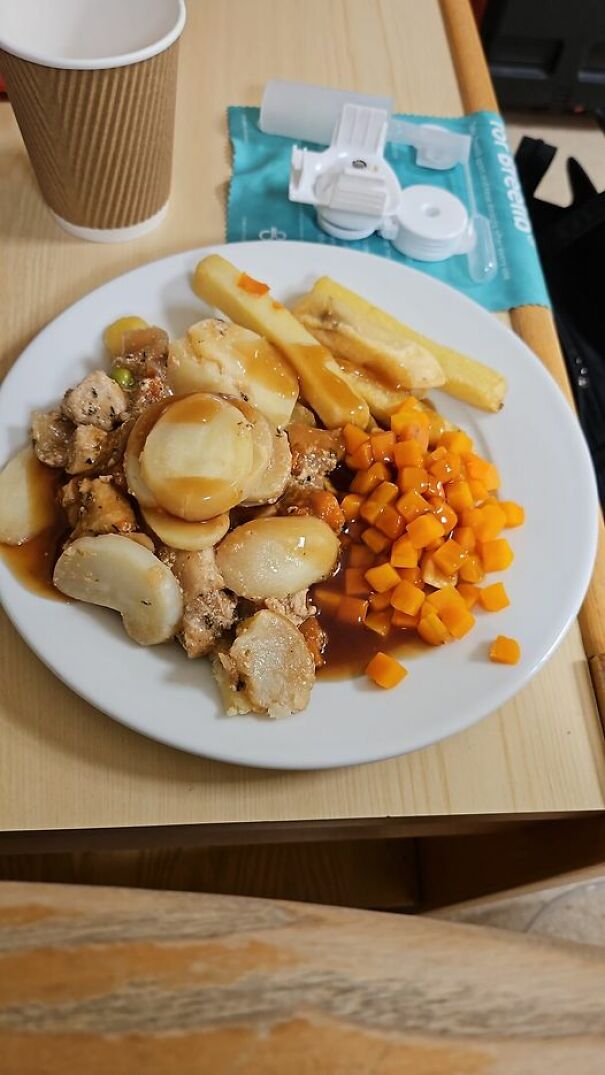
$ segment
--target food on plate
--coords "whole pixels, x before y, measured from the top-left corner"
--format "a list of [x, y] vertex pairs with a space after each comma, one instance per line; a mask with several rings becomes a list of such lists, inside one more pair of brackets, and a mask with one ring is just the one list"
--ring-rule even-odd
[[254, 280], [218, 255], [209, 255], [197, 265], [194, 282], [196, 293], [210, 305], [218, 308], [235, 322], [264, 336], [282, 352], [298, 377], [301, 394], [328, 428], [338, 428], [347, 421], [365, 428], [369, 418], [368, 407], [361, 395], [351, 387], [343, 376], [331, 352], [316, 341], [286, 307], [273, 299], [267, 285]]
[[431, 340], [327, 277], [321, 277], [315, 284], [312, 290], [295, 305], [294, 312], [314, 337], [332, 349], [338, 361], [343, 359], [384, 374], [390, 387], [394, 387], [398, 370], [401, 385], [417, 392], [432, 387], [441, 387], [443, 391], [470, 404], [489, 411], [498, 411], [503, 404], [506, 391], [506, 379], [495, 370], [448, 347]]
[[30, 447], [26, 447], [10, 459], [0, 474], [0, 541], [10, 545], [19, 545], [34, 538], [52, 524], [56, 514], [54, 490], [44, 479], [43, 467]]
[[[494, 464], [478, 455], [469, 436], [423, 398], [428, 388], [460, 380], [462, 397], [482, 405], [505, 391], [500, 375], [454, 353], [449, 367], [441, 350], [330, 279], [322, 278], [292, 312], [271, 297], [268, 287], [214, 254], [199, 263], [195, 276], [196, 293], [235, 319], [202, 318], [177, 340], [135, 315], [115, 320], [104, 333], [110, 367], [90, 371], [49, 410], [32, 413], [31, 446], [14, 456], [0, 474], [0, 541], [27, 549], [34, 538], [53, 572], [54, 589], [67, 597], [119, 611], [129, 638], [143, 646], [176, 639], [191, 660], [209, 657], [226, 713], [282, 717], [306, 708], [318, 672], [342, 665], [384, 689], [396, 687], [408, 673], [396, 657], [403, 644], [437, 646], [463, 638], [474, 627], [476, 611], [500, 614], [511, 602], [501, 581], [482, 586], [486, 572], [507, 570], [514, 554], [502, 531], [523, 525], [525, 511], [512, 500], [498, 500], [499, 474]], [[491, 661], [513, 664], [521, 657], [517, 642], [499, 636], [490, 649]]]
[[209, 317], [191, 326], [185, 336], [170, 343], [168, 363], [168, 381], [175, 395], [198, 391], [220, 393], [251, 401], [275, 427], [285, 426], [289, 422], [299, 391], [297, 378], [275, 347], [266, 339], [240, 325]]

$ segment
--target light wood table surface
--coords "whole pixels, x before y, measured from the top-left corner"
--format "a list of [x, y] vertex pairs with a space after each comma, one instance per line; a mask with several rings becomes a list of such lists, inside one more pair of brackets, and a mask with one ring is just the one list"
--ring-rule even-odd
[[[578, 628], [575, 624], [555, 657], [517, 698], [475, 727], [436, 746], [396, 760], [337, 772], [289, 774], [240, 769], [187, 756], [137, 736], [78, 699], [38, 662], [3, 617], [0, 651], [0, 831], [22, 833], [44, 830], [118, 829], [135, 844], [140, 827], [200, 826], [197, 838], [237, 841], [260, 826], [290, 838], [299, 822], [341, 827], [372, 824], [374, 832], [399, 822], [399, 832], [437, 818], [442, 831], [454, 831], [471, 817], [505, 818], [599, 810], [605, 806], [605, 765], [602, 735]], [[221, 240], [230, 160], [224, 112], [228, 104], [258, 104], [264, 83], [271, 77], [292, 78], [394, 96], [398, 110], [452, 116], [464, 111], [437, 0], [203, 0], [189, 0], [189, 20], [181, 51], [173, 194], [169, 214], [161, 228], [135, 243], [107, 246], [79, 242], [57, 230], [40, 198], [8, 103], [0, 104], [0, 291], [2, 307], [0, 358], [6, 370], [35, 333], [69, 304], [116, 274], [159, 256]]]
[[0, 885], [0, 1054], [5, 1075], [133, 1075], [286, 1075], [556, 1075], [602, 1075], [605, 1044], [605, 953], [604, 949], [429, 919], [233, 897], [37, 885]]

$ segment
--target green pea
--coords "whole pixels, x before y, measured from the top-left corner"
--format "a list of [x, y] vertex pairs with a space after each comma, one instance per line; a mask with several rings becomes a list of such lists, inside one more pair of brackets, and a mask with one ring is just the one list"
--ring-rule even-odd
[[124, 367], [117, 366], [112, 370], [110, 375], [122, 389], [129, 389], [133, 387], [135, 380], [130, 370]]

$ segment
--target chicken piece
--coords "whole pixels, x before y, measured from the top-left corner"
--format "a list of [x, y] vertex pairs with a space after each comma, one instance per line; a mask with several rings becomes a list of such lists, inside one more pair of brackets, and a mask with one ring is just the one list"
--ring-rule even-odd
[[136, 418], [149, 406], [160, 401], [170, 395], [170, 390], [164, 378], [160, 376], [149, 376], [140, 380], [129, 393], [128, 398], [131, 416]]
[[224, 590], [218, 589], [202, 593], [185, 604], [181, 628], [178, 638], [189, 658], [195, 658], [206, 655], [214, 649], [218, 640], [235, 623], [237, 600]]
[[312, 604], [308, 603], [308, 589], [304, 589], [299, 591], [284, 598], [267, 598], [264, 603], [264, 607], [275, 613], [279, 613], [289, 619], [294, 625], [298, 627], [307, 619], [315, 614], [317, 610]]
[[328, 639], [327, 633], [321, 626], [317, 617], [313, 614], [300, 625], [299, 629], [313, 658], [316, 669], [323, 667], [325, 664], [325, 659], [323, 655]]
[[128, 409], [127, 397], [121, 387], [103, 371], [95, 370], [84, 378], [79, 384], [65, 393], [61, 407], [63, 415], [78, 425], [91, 425], [108, 432], [126, 417]]
[[57, 408], [48, 412], [34, 411], [32, 415], [32, 435], [34, 452], [40, 461], [48, 466], [55, 468], [65, 468], [67, 464], [70, 438], [74, 428], [72, 422], [65, 418]]
[[232, 626], [236, 619], [237, 599], [223, 589], [224, 581], [216, 565], [214, 548], [193, 552], [180, 551], [164, 546], [158, 552], [160, 560], [171, 568], [182, 589], [185, 605], [179, 640], [189, 657], [193, 658], [205, 655], [213, 649], [221, 635]]
[[224, 587], [224, 580], [216, 564], [214, 549], [210, 548], [200, 551], [181, 551], [164, 546], [159, 549], [158, 557], [171, 568], [182, 588], [185, 601], [191, 601], [199, 595], [211, 591], [218, 591]]
[[219, 661], [227, 674], [230, 684], [238, 690], [243, 689], [253, 711], [275, 718], [286, 716], [306, 708], [315, 679], [315, 670], [313, 658], [300, 632], [285, 616], [264, 608], [238, 626], [237, 636], [228, 653], [219, 653]]
[[128, 369], [138, 378], [147, 378], [164, 377], [167, 365], [169, 339], [165, 331], [155, 326], [148, 326], [143, 328], [135, 329], [124, 333], [122, 352], [115, 364]]
[[292, 455], [292, 476], [297, 483], [310, 488], [322, 488], [326, 477], [344, 456], [345, 448], [341, 430], [325, 430], [301, 424], [293, 424], [287, 429]]
[[137, 524], [133, 509], [127, 498], [115, 485], [108, 475], [97, 478], [73, 478], [62, 488], [59, 498], [60, 503], [66, 513], [69, 524], [73, 531], [70, 537], [70, 542], [82, 536], [93, 536], [110, 533], [127, 534], [137, 529]]
[[66, 469], [69, 474], [82, 474], [93, 470], [104, 463], [106, 455], [106, 441], [108, 436], [107, 432], [92, 425], [82, 425], [76, 427], [69, 440], [67, 451]]

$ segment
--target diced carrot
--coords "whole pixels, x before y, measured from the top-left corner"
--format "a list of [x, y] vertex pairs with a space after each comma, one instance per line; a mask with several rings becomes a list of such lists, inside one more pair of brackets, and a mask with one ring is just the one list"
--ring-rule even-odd
[[[488, 572], [506, 570], [514, 560], [514, 554], [507, 540], [503, 538], [484, 542], [479, 544], [478, 548], [484, 570]], [[469, 579], [464, 581], [477, 581]]]
[[354, 568], [367, 568], [372, 566], [375, 559], [374, 555], [370, 549], [362, 544], [352, 544], [349, 549], [347, 562], [349, 567]]
[[352, 454], [364, 443], [369, 440], [369, 434], [358, 427], [350, 423], [346, 423], [343, 429], [343, 434], [347, 453]]
[[423, 408], [422, 404], [414, 395], [409, 395], [397, 408], [397, 412], [402, 412], [418, 410], [422, 410]]
[[376, 529], [378, 529], [393, 541], [397, 539], [403, 532], [405, 528], [405, 521], [403, 517], [395, 508], [390, 505], [385, 505], [381, 510], [379, 515], [375, 522]]
[[370, 588], [365, 578], [365, 569], [349, 567], [345, 569], [345, 593], [348, 595], [367, 595]]
[[440, 439], [439, 444], [445, 447], [450, 451], [454, 452], [459, 455], [466, 453], [472, 452], [473, 443], [470, 437], [463, 430], [456, 430], [443, 433]]
[[458, 517], [454, 510], [445, 502], [439, 502], [432, 507], [435, 515], [443, 528], [444, 533], [450, 533], [458, 525]]
[[433, 555], [433, 559], [439, 570], [448, 575], [455, 575], [459, 570], [462, 563], [468, 554], [456, 540], [450, 539], [443, 544]]
[[347, 521], [352, 521], [359, 518], [360, 509], [363, 502], [363, 498], [360, 494], [352, 493], [348, 493], [343, 499], [341, 503], [342, 510]]
[[473, 552], [476, 546], [476, 537], [472, 527], [460, 526], [455, 528], [452, 536], [466, 552]]
[[425, 492], [428, 487], [429, 479], [429, 474], [423, 467], [406, 466], [401, 468], [398, 473], [398, 486], [401, 493], [414, 489], [421, 493]]
[[379, 554], [387, 549], [390, 543], [387, 537], [374, 527], [371, 527], [364, 530], [361, 535], [362, 542], [375, 553]]
[[474, 502], [469, 483], [467, 481], [459, 479], [448, 483], [446, 490], [446, 498], [451, 507], [459, 514], [465, 509], [473, 507]]
[[475, 531], [476, 526], [480, 523], [481, 519], [480, 509], [477, 506], [472, 508], [464, 509], [461, 514], [460, 519], [461, 524], [466, 527], [468, 526]]
[[426, 596], [426, 602], [441, 615], [444, 609], [451, 608], [462, 609], [467, 608], [464, 600], [453, 585], [450, 584]]
[[336, 615], [337, 621], [353, 625], [363, 624], [368, 611], [368, 601], [355, 596], [345, 596], [341, 598]]
[[407, 670], [402, 666], [390, 655], [378, 652], [372, 659], [367, 666], [365, 671], [369, 678], [373, 680], [377, 685], [385, 689], [390, 689], [394, 687], [404, 679], [407, 674]]
[[459, 570], [459, 577], [461, 581], [469, 583], [476, 583], [482, 581], [485, 575], [485, 571], [479, 556], [471, 552], [462, 563]]
[[475, 585], [470, 583], [461, 582], [457, 587], [458, 592], [465, 602], [469, 610], [472, 609], [479, 599], [480, 588]]
[[460, 639], [470, 631], [475, 624], [475, 618], [465, 606], [462, 610], [450, 607], [443, 610], [440, 615], [443, 623], [454, 638]]
[[424, 453], [417, 441], [404, 441], [396, 443], [394, 450], [394, 461], [397, 467], [401, 468], [405, 466], [421, 467], [424, 459]]
[[479, 601], [483, 609], [490, 612], [494, 612], [502, 610], [510, 605], [510, 600], [504, 586], [501, 582], [497, 582], [484, 587], [479, 592]]
[[431, 506], [425, 498], [416, 490], [410, 490], [398, 499], [395, 506], [400, 513], [408, 523], [419, 516], [431, 510]]
[[370, 495], [363, 503], [360, 510], [360, 515], [363, 520], [372, 526], [373, 526], [383, 509], [383, 505], [379, 501], [375, 500]]
[[512, 501], [501, 501], [500, 505], [505, 514], [506, 520], [506, 528], [522, 526], [525, 521], [525, 511], [522, 506]]
[[429, 551], [425, 551], [422, 557], [420, 564], [423, 582], [429, 586], [440, 589], [444, 587], [452, 585], [454, 581], [457, 581], [455, 577], [447, 576], [440, 572], [433, 560], [433, 553]]
[[373, 567], [366, 571], [365, 577], [371, 588], [377, 592], [382, 593], [391, 590], [400, 583], [399, 573], [388, 563]]
[[434, 464], [442, 460], [448, 456], [448, 452], [446, 448], [442, 446], [439, 446], [429, 453], [427, 457], [426, 463], [428, 470]]
[[391, 626], [391, 613], [388, 611], [382, 611], [380, 612], [371, 612], [367, 614], [364, 622], [366, 627], [382, 637], [386, 637], [389, 633]]
[[349, 469], [359, 471], [367, 470], [373, 461], [373, 457], [369, 438], [365, 441], [352, 453], [345, 455], [345, 462]]
[[437, 497], [443, 501], [445, 498], [445, 493], [443, 483], [429, 473], [429, 479], [427, 487], [426, 494], [429, 497]]
[[341, 508], [335, 495], [327, 490], [314, 490], [309, 497], [309, 503], [314, 515], [326, 522], [331, 529], [338, 533], [342, 530], [345, 522], [345, 515]]
[[412, 568], [398, 568], [398, 574], [402, 580], [406, 580], [419, 587], [423, 586], [421, 567], [417, 566]]
[[337, 591], [321, 587], [315, 587], [313, 594], [313, 598], [321, 610], [329, 614], [335, 614], [340, 605], [342, 595]]
[[393, 544], [391, 551], [390, 561], [393, 566], [397, 568], [413, 568], [417, 566], [419, 556], [418, 551], [407, 536], [403, 536], [396, 540]]
[[517, 664], [521, 656], [521, 651], [519, 643], [517, 640], [503, 636], [498, 636], [492, 643], [490, 647], [489, 656], [493, 662], [513, 665]]
[[421, 589], [406, 581], [401, 581], [391, 593], [391, 605], [396, 609], [409, 615], [414, 616], [418, 614], [424, 602], [424, 593]]
[[370, 438], [374, 460], [378, 462], [392, 462], [394, 457], [395, 439], [395, 435], [393, 431], [381, 431], [372, 433]]
[[448, 641], [450, 637], [448, 630], [436, 611], [431, 611], [420, 618], [417, 628], [418, 634], [428, 643], [435, 646], [440, 645]]
[[370, 499], [379, 503], [383, 506], [394, 502], [399, 495], [398, 487], [393, 482], [387, 481], [383, 481], [380, 485], [376, 487], [370, 495]]
[[428, 408], [425, 413], [427, 413], [429, 420], [428, 433], [429, 431], [429, 446], [435, 446], [439, 443], [440, 439], [446, 428], [446, 420], [442, 415]]
[[416, 628], [419, 622], [419, 615], [412, 616], [406, 613], [396, 610], [392, 612], [391, 625], [393, 628], [404, 629], [412, 629]]
[[[448, 452], [445, 448], [440, 447], [435, 451], [440, 452], [444, 451], [444, 455], [430, 464], [429, 470], [432, 475], [444, 483], [448, 483], [454, 481], [459, 478], [461, 471], [460, 457], [451, 452]], [[435, 452], [431, 454], [435, 455]]]
[[408, 523], [407, 531], [413, 546], [417, 548], [421, 548], [425, 547], [433, 541], [444, 535], [445, 532], [443, 527], [435, 515], [429, 514], [424, 514], [414, 518]]
[[463, 458], [466, 471], [470, 479], [475, 479], [484, 483], [488, 490], [491, 491], [499, 488], [500, 480], [498, 472], [495, 466], [491, 463], [473, 453], [469, 452], [464, 454]]
[[481, 515], [480, 522], [474, 527], [477, 540], [483, 542], [493, 540], [499, 536], [506, 523], [506, 517], [504, 512], [498, 504], [486, 504], [479, 509]]
[[370, 606], [373, 612], [380, 612], [391, 608], [390, 600], [391, 592], [387, 591], [383, 593], [371, 593], [369, 599]]
[[427, 414], [423, 410], [402, 408], [391, 415], [390, 422], [392, 431], [399, 437], [403, 439], [416, 439], [415, 436], [411, 436], [406, 435], [409, 429], [424, 429], [428, 431], [429, 421]]
[[474, 479], [469, 479], [468, 483], [474, 505], [479, 506], [485, 503], [489, 497], [489, 492], [484, 482]]
[[390, 477], [388, 469], [384, 463], [377, 462], [371, 464], [367, 469], [358, 471], [353, 480], [350, 487], [352, 491], [366, 495], [370, 493]]

